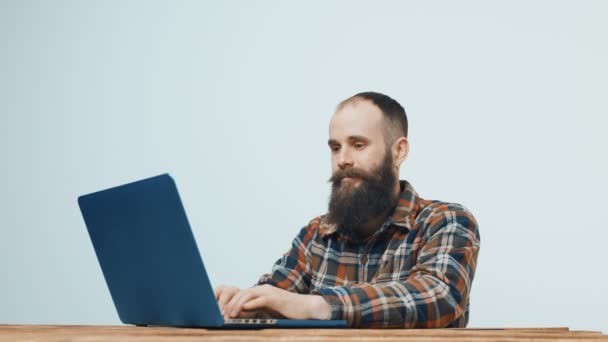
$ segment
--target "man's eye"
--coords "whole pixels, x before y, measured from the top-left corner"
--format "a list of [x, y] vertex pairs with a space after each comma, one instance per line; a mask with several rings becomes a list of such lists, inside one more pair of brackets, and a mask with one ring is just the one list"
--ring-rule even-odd
[[365, 146], [365, 144], [361, 143], [357, 143], [353, 145], [357, 148], [361, 148]]
[[340, 148], [336, 146], [333, 146], [331, 147], [330, 148], [332, 152], [337, 152], [339, 149]]

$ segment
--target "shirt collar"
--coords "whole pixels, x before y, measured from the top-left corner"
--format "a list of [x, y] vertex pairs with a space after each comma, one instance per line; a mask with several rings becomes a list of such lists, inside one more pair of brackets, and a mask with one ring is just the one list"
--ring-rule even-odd
[[[394, 226], [406, 232], [412, 229], [418, 211], [420, 207], [420, 199], [417, 193], [411, 184], [405, 180], [400, 180], [400, 186], [401, 190], [398, 202], [392, 213], [387, 218], [386, 222], [381, 229], [387, 228], [390, 226]], [[337, 234], [348, 239], [350, 237], [341, 229], [335, 224], [330, 224], [325, 221], [326, 214], [320, 217], [319, 228], [320, 237], [327, 237], [333, 234]]]

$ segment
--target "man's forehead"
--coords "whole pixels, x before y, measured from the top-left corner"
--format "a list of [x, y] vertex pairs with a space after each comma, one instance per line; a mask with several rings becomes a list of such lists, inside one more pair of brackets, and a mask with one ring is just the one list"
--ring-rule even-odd
[[354, 100], [356, 101], [348, 102], [338, 108], [336, 112], [332, 116], [329, 127], [329, 134], [330, 140], [341, 140], [353, 136], [359, 136], [374, 140], [382, 136], [382, 125], [383, 115], [379, 108], [369, 101], [365, 100]]

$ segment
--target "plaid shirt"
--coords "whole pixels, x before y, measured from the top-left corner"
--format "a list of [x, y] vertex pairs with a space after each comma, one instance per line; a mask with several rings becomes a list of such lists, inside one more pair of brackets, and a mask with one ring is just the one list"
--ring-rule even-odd
[[400, 181], [401, 191], [398, 205], [379, 230], [365, 240], [357, 240], [355, 236], [340, 228], [324, 222], [325, 215], [315, 218], [299, 232], [288, 252], [274, 264], [272, 272], [261, 277], [257, 285], [268, 284], [296, 293], [321, 295], [331, 305], [331, 319], [346, 319], [351, 327], [384, 328], [419, 328], [466, 327], [469, 315], [469, 295], [475, 270], [480, 241], [477, 222], [468, 210], [461, 205], [422, 199], [407, 181]]

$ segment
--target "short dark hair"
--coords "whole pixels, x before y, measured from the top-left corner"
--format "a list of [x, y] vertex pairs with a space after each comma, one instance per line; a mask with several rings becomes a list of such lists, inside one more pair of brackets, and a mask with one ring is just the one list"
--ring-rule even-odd
[[405, 110], [397, 101], [390, 97], [381, 93], [369, 91], [356, 94], [341, 102], [338, 106], [338, 109], [351, 102], [359, 100], [368, 100], [378, 107], [384, 115], [387, 124], [386, 129], [387, 136], [385, 138], [387, 144], [391, 144], [396, 139], [402, 136], [407, 137], [408, 133], [408, 122]]

